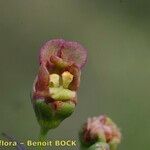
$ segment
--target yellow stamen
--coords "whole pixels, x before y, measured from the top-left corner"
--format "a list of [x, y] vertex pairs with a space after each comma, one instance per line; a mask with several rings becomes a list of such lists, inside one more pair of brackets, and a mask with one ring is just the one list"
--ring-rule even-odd
[[51, 74], [50, 77], [50, 87], [59, 87], [59, 83], [60, 77], [58, 74]]
[[63, 87], [67, 89], [69, 85], [73, 80], [73, 76], [70, 72], [66, 71], [62, 74]]
[[[62, 76], [60, 76], [57, 74], [51, 74], [50, 77], [49, 89], [50, 91], [51, 97], [56, 100], [64, 101], [72, 99], [75, 97], [76, 93], [75, 91], [72, 91], [68, 89], [69, 85], [73, 80], [73, 76], [70, 72], [66, 71], [62, 73]], [[60, 78], [62, 82], [61, 84], [60, 82]]]
[[56, 100], [64, 101], [69, 100], [74, 98], [76, 94], [75, 91], [67, 90], [69, 89], [65, 89], [62, 87], [58, 87], [60, 88], [50, 88], [51, 97]]

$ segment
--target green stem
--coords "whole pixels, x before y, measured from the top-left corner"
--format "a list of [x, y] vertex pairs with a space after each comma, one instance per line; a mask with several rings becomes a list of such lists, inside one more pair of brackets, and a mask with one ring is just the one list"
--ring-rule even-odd
[[90, 146], [87, 150], [112, 150], [110, 149], [108, 144], [104, 142], [96, 142], [96, 143]]
[[[39, 137], [39, 141], [43, 142], [44, 141], [45, 141], [48, 131], [48, 129], [42, 128], [41, 127]], [[39, 146], [39, 150], [44, 150], [45, 148], [43, 146]]]

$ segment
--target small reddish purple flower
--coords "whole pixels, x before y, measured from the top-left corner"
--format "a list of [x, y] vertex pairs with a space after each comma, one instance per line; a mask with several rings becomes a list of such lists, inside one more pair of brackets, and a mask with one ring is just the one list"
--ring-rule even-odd
[[[43, 111], [43, 105], [44, 105], [44, 109], [51, 112], [51, 113], [48, 119], [54, 122], [46, 128], [52, 128], [57, 126], [63, 119], [67, 117], [72, 113], [77, 102], [77, 91], [79, 87], [80, 83], [81, 68], [83, 67], [86, 62], [87, 56], [87, 52], [85, 48], [81, 45], [79, 43], [75, 42], [66, 41], [62, 39], [54, 39], [56, 40], [51, 40], [47, 42], [42, 47], [40, 51], [39, 58], [39, 69], [38, 74], [35, 80], [33, 85], [32, 98], [33, 105], [39, 122], [42, 126], [43, 124], [44, 112], [40, 112]], [[41, 108], [41, 104], [42, 102], [42, 106]], [[39, 111], [41, 114], [39, 115]]]
[[102, 116], [90, 118], [87, 121], [84, 125], [81, 132], [81, 141], [86, 145], [87, 143], [87, 145], [96, 143], [98, 141], [106, 143], [110, 145], [110, 149], [115, 147], [120, 143], [121, 139], [121, 134], [117, 126], [109, 117], [102, 115]]

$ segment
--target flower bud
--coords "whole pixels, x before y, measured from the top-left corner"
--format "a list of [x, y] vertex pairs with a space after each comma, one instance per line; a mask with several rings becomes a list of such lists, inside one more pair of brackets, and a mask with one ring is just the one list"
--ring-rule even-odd
[[95, 143], [100, 142], [106, 143], [110, 146], [110, 150], [115, 150], [115, 149], [120, 142], [121, 140], [121, 134], [117, 126], [109, 117], [102, 115], [102, 116], [90, 118], [87, 121], [84, 125], [80, 133], [80, 137], [81, 143], [82, 144], [86, 146], [89, 146]]
[[41, 127], [47, 130], [57, 127], [63, 120], [71, 115], [74, 111], [75, 107], [77, 103], [77, 91], [79, 87], [80, 83], [81, 68], [85, 64], [87, 55], [86, 53], [86, 49], [77, 42], [71, 42], [59, 39], [49, 41], [41, 48], [39, 56], [39, 71], [33, 85], [32, 97], [32, 101], [36, 116], [39, 123]]

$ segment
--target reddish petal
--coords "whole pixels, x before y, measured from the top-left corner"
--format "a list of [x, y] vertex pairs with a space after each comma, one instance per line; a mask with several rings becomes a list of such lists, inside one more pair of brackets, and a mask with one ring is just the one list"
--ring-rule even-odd
[[81, 73], [79, 68], [74, 64], [72, 65], [71, 66], [67, 68], [67, 72], [68, 70], [73, 76], [73, 80], [70, 85], [69, 88], [71, 90], [77, 91], [80, 85], [80, 77]]
[[47, 63], [50, 63], [51, 65], [50, 58], [52, 55], [56, 55], [59, 56], [60, 54], [59, 55], [62, 45], [63, 47], [63, 43], [66, 42], [62, 39], [53, 39], [55, 40], [51, 40], [45, 43], [42, 47], [40, 51], [40, 55], [39, 58], [40, 64], [47, 65]]
[[66, 62], [61, 58], [57, 56], [53, 55], [52, 55], [50, 59], [50, 60], [56, 67], [63, 68], [67, 67], [67, 66], [70, 64]]
[[74, 63], [80, 68], [86, 63], [87, 55], [87, 51], [83, 46], [76, 42], [66, 41], [62, 39], [54, 39], [54, 40], [47, 41], [41, 49], [40, 52], [40, 56], [39, 58], [40, 64], [46, 65], [50, 66], [52, 64], [51, 59], [50, 61], [52, 55], [57, 56], [63, 59], [63, 61], [69, 62], [70, 63]]
[[86, 63], [87, 57], [87, 51], [83, 46], [76, 42], [72, 42], [66, 41], [63, 46], [61, 50], [61, 58], [65, 61], [69, 62], [73, 62], [80, 68]]
[[32, 99], [34, 100], [43, 99], [51, 97], [50, 96], [48, 91], [34, 91], [32, 94]]
[[40, 66], [39, 71], [37, 78], [37, 81], [35, 85], [35, 90], [38, 91], [44, 91], [48, 90], [49, 80], [49, 73], [46, 68], [45, 66]]

